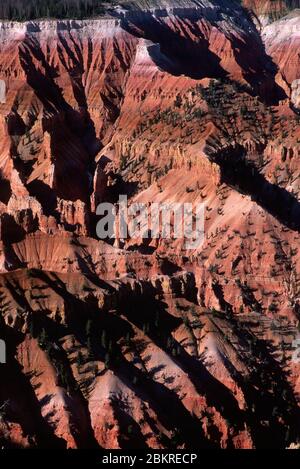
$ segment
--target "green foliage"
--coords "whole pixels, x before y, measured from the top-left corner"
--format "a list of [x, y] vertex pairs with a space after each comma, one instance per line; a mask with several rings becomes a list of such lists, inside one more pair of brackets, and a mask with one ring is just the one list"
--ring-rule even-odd
[[101, 343], [102, 347], [106, 349], [107, 347], [107, 335], [106, 330], [103, 330], [101, 336]]
[[170, 448], [174, 448], [177, 449], [182, 442], [183, 439], [182, 436], [180, 429], [176, 428], [175, 428], [172, 433], [170, 439]]
[[120, 168], [123, 172], [124, 169], [126, 169], [128, 162], [128, 157], [125, 155], [121, 155], [120, 162]]
[[182, 98], [178, 93], [175, 100], [175, 107], [180, 108], [182, 105]]
[[133, 426], [131, 425], [129, 425], [127, 429], [127, 431], [129, 435], [133, 433]]
[[115, 4], [115, 0], [30, 0], [0, 0], [0, 18], [7, 20], [20, 20], [18, 21], [32, 20], [40, 18], [56, 18], [60, 19], [69, 18], [74, 18], [79, 19], [96, 16], [103, 15], [105, 10], [105, 6], [109, 6]]
[[45, 329], [43, 328], [42, 328], [38, 336], [38, 342], [41, 348], [45, 350], [46, 349], [49, 347], [49, 338], [47, 333]]
[[79, 367], [83, 366], [85, 362], [83, 355], [81, 351], [79, 351], [77, 357], [77, 363]]
[[86, 336], [89, 337], [92, 335], [93, 329], [93, 321], [90, 319], [89, 319], [86, 324]]
[[106, 369], [110, 368], [111, 364], [111, 360], [112, 358], [110, 353], [108, 351], [105, 355], [105, 362], [104, 360], [105, 367]]
[[211, 273], [218, 273], [218, 266], [215, 264], [213, 264], [208, 267], [208, 271]]

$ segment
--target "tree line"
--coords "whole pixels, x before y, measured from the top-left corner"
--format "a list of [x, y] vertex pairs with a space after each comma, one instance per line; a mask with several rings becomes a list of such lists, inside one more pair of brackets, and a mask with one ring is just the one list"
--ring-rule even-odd
[[0, 19], [20, 21], [31, 20], [42, 18], [51, 18], [64, 19], [68, 18], [81, 19], [96, 16], [103, 15], [105, 8], [116, 3], [115, 0], [34, 0], [0, 0]]

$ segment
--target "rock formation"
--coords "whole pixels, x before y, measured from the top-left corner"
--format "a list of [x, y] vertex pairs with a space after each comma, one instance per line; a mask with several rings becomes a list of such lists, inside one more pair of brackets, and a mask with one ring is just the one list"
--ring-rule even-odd
[[[298, 1], [246, 1], [193, 0], [150, 0], [146, 6], [141, 2], [123, 2], [100, 18], [81, 20], [37, 20], [25, 22], [1, 21], [0, 28], [0, 336], [8, 347], [7, 365], [0, 364], [0, 440], [3, 447], [136, 448], [285, 448], [299, 445], [299, 366], [294, 345], [299, 337], [300, 285], [299, 231], [300, 209], [299, 45], [300, 17]], [[205, 240], [200, 247], [186, 251], [183, 239], [135, 239], [99, 240], [96, 233], [97, 207], [100, 202], [116, 203], [122, 193], [133, 203], [167, 202], [205, 204]]]

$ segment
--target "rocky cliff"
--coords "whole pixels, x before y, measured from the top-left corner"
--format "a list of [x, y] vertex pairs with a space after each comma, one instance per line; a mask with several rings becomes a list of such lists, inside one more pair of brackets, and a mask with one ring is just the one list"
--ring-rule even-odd
[[[300, 78], [299, 45], [300, 17], [297, 2], [279, 2], [196, 0], [183, 2], [181, 1], [126, 2], [109, 10], [103, 18], [76, 20], [40, 20], [21, 23], [5, 21], [0, 22], [0, 335], [7, 343], [7, 365], [0, 365], [2, 376], [0, 394], [0, 440], [5, 447], [133, 448], [216, 447], [227, 448], [290, 447], [299, 441], [299, 367], [294, 348], [299, 335], [300, 281], [299, 238]], [[115, 203], [121, 193], [136, 202], [176, 202], [205, 203], [205, 241], [199, 249], [185, 250], [184, 239], [134, 239], [98, 240], [96, 206], [101, 202]]]

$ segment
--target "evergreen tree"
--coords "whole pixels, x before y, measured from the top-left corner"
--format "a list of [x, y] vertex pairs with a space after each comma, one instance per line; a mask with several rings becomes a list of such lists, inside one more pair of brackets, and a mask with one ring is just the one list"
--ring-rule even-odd
[[90, 319], [89, 319], [86, 324], [86, 329], [85, 327], [86, 332], [86, 336], [89, 337], [91, 337], [93, 329], [93, 321]]
[[42, 18], [56, 18], [60, 19], [69, 18], [74, 18], [79, 19], [101, 15], [105, 12], [105, 7], [116, 4], [116, 1], [112, 0], [31, 0], [0, 0], [0, 19], [21, 21], [32, 20]]
[[101, 345], [105, 350], [107, 346], [107, 335], [106, 330], [104, 330], [102, 331], [101, 340]]
[[110, 353], [107, 352], [105, 355], [105, 366], [107, 370], [110, 367], [111, 359]]
[[41, 348], [45, 349], [47, 348], [49, 343], [49, 339], [46, 331], [45, 328], [42, 328], [38, 336], [38, 342]]
[[78, 367], [80, 367], [84, 365], [84, 359], [83, 355], [81, 351], [79, 351], [77, 357], [77, 361]]

